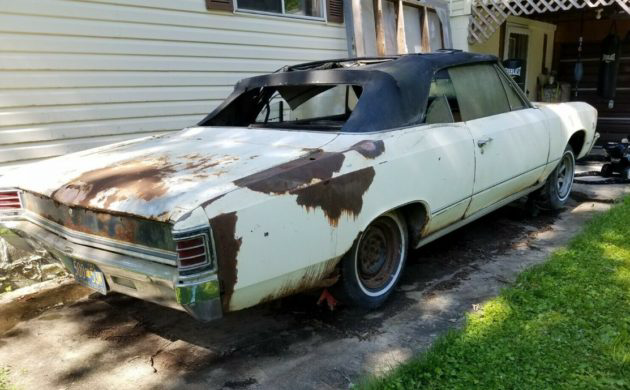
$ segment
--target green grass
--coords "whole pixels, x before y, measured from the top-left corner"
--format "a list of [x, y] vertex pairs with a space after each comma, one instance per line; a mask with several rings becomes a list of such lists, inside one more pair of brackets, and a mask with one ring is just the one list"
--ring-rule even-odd
[[463, 329], [446, 334], [425, 354], [395, 370], [384, 378], [368, 380], [359, 387], [367, 389], [461, 389], [473, 388], [494, 389], [630, 389], [630, 196], [622, 204], [592, 220], [581, 234], [574, 239], [566, 249], [553, 254], [550, 260], [521, 274], [514, 286], [503, 291], [501, 295], [484, 305], [483, 310], [469, 315]]
[[0, 367], [0, 390], [15, 390], [15, 386], [11, 385], [8, 379], [8, 370], [5, 368]]

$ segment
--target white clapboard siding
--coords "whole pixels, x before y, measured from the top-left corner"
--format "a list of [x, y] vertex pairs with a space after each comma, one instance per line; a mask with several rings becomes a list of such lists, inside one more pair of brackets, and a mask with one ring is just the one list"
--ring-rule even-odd
[[177, 130], [195, 124], [215, 107], [232, 91], [234, 83], [240, 79], [274, 71], [287, 64], [347, 56], [344, 26], [318, 21], [206, 10], [203, 0], [0, 0], [0, 168], [60, 155], [127, 139]]

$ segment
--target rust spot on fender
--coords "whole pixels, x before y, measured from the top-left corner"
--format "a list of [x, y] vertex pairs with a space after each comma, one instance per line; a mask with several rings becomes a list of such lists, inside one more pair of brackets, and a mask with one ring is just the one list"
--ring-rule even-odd
[[352, 146], [349, 150], [353, 150], [359, 153], [364, 157], [369, 159], [373, 159], [381, 155], [385, 150], [385, 146], [383, 141], [381, 140], [374, 141], [370, 140], [364, 140]]
[[234, 181], [234, 184], [240, 187], [245, 187], [251, 190], [268, 194], [284, 194], [296, 189], [310, 184], [314, 180], [324, 181], [330, 179], [335, 172], [339, 172], [343, 164], [345, 157], [342, 153], [325, 152], [318, 149], [309, 151], [309, 153], [299, 158], [259, 172]]
[[328, 219], [331, 226], [337, 226], [340, 216], [345, 213], [354, 217], [356, 217], [361, 211], [363, 204], [363, 195], [368, 189], [373, 181], [375, 174], [374, 168], [368, 167], [317, 183], [307, 187], [291, 191], [291, 194], [297, 195], [297, 203], [308, 210], [320, 207]]
[[223, 289], [222, 302], [224, 312], [229, 311], [230, 302], [237, 279], [237, 258], [242, 242], [242, 238], [235, 236], [236, 223], [238, 218], [236, 212], [232, 212], [219, 215], [211, 219], [210, 222], [216, 247], [218, 274]]

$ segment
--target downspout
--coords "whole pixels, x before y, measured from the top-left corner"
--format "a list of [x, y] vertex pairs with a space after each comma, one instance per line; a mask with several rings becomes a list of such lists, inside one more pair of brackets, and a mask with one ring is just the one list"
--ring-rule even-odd
[[356, 57], [355, 50], [354, 22], [352, 10], [353, 10], [352, 4], [352, 0], [343, 0], [345, 29], [346, 31], [348, 57]]

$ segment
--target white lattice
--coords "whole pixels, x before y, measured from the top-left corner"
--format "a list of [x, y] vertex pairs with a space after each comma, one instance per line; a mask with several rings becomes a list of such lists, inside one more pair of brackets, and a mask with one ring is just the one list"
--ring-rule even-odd
[[472, 13], [469, 25], [469, 35], [468, 39], [470, 43], [481, 43], [487, 40], [500, 26], [505, 21], [509, 15], [514, 15], [518, 16], [549, 12], [565, 11], [571, 9], [589, 7], [593, 8], [607, 6], [617, 3], [623, 9], [630, 14], [630, 0], [473, 0], [472, 7]]

